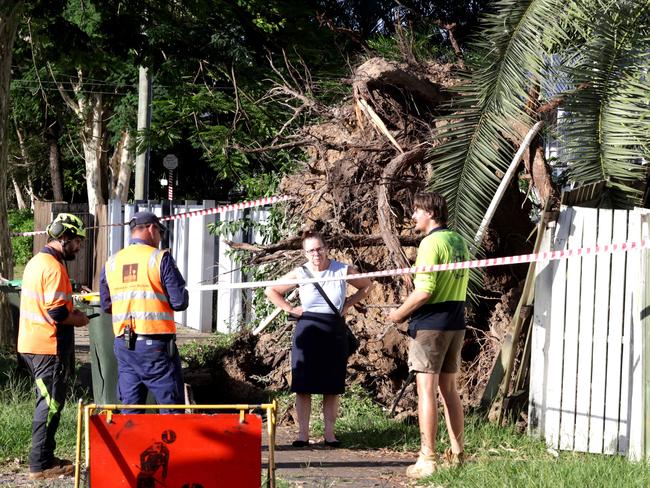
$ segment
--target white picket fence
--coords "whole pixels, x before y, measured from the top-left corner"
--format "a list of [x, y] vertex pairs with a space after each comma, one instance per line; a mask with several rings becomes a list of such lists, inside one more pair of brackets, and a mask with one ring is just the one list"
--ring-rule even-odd
[[[241, 282], [243, 278], [239, 263], [235, 262], [228, 252], [230, 248], [225, 241], [250, 242], [260, 242], [260, 235], [245, 236], [241, 230], [233, 234], [226, 233], [216, 237], [208, 232], [207, 225], [220, 221], [231, 221], [243, 218], [245, 211], [237, 210], [221, 214], [201, 216], [169, 221], [170, 235], [169, 249], [188, 285]], [[228, 290], [193, 292], [190, 297], [188, 309], [182, 312], [175, 312], [175, 322], [202, 332], [211, 332], [215, 324], [215, 330], [226, 333], [235, 331], [242, 321], [246, 320], [244, 303], [246, 292], [234, 289]], [[108, 207], [108, 223], [113, 224], [127, 222], [136, 211], [149, 210], [162, 217], [162, 207], [160, 203], [122, 205], [120, 201], [110, 200]], [[110, 256], [129, 244], [128, 226], [109, 227], [108, 240], [108, 250]], [[173, 205], [172, 214], [178, 214], [217, 206], [214, 200], [205, 200], [200, 204], [191, 201]], [[250, 219], [260, 222], [266, 220], [267, 210], [261, 209], [254, 209], [247, 214]]]
[[[534, 434], [544, 437], [548, 446], [555, 449], [597, 453], [626, 455], [635, 460], [645, 458], [645, 433], [646, 415], [644, 381], [646, 367], [644, 338], [647, 254], [645, 250], [537, 263], [530, 373], [529, 430]], [[648, 238], [648, 210], [636, 209], [631, 211], [570, 207], [563, 207], [557, 222], [548, 225], [541, 251], [584, 247], [607, 243]]]

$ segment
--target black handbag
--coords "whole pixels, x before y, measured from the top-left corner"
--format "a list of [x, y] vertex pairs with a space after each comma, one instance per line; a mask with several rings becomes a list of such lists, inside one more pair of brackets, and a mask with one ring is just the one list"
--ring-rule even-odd
[[[337, 317], [341, 319], [344, 329], [348, 351], [348, 356], [350, 356], [356, 352], [361, 344], [345, 321], [339, 310], [335, 307], [327, 295], [322, 288], [319, 283], [312, 283], [332, 310]], [[314, 277], [306, 266], [301, 266], [307, 276], [310, 278]]]

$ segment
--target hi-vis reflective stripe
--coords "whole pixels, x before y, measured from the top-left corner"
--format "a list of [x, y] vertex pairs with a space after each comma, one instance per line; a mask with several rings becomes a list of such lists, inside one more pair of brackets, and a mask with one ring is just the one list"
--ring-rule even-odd
[[607, 244], [597, 244], [591, 247], [552, 251], [547, 251], [540, 253], [483, 259], [432, 265], [427, 265], [355, 274], [344, 276], [312, 278], [308, 279], [276, 280], [236, 283], [222, 283], [210, 285], [196, 285], [187, 287], [188, 291], [200, 291], [226, 289], [243, 289], [273, 286], [296, 285], [311, 283], [322, 283], [328, 281], [353, 280], [363, 278], [374, 278], [407, 274], [426, 273], [464, 269], [480, 268], [504, 265], [518, 264], [543, 261], [550, 261], [577, 257], [581, 257], [618, 252], [625, 252], [650, 248], [650, 240], [641, 240]]
[[131, 291], [128, 291], [111, 295], [111, 300], [113, 304], [119, 301], [127, 300], [142, 299], [153, 299], [165, 301], [167, 298], [164, 294], [147, 291], [142, 291], [135, 290]]
[[49, 392], [45, 384], [41, 378], [36, 378], [36, 384], [41, 394], [45, 400], [48, 407], [48, 415], [46, 425], [49, 425], [54, 416], [60, 413], [61, 409], [61, 405], [57, 401], [51, 397]]
[[21, 295], [31, 298], [40, 302], [50, 302], [56, 299], [60, 299], [68, 302], [72, 300], [72, 294], [60, 291], [52, 292], [44, 294], [39, 293], [39, 292], [27, 289], [21, 289]]
[[20, 316], [25, 319], [27, 319], [35, 323], [46, 323], [52, 325], [56, 324], [54, 320], [46, 313], [42, 315], [24, 309], [20, 311]]
[[173, 321], [173, 315], [165, 312], [131, 312], [124, 314], [112, 315], [112, 323], [121, 323], [126, 321], [131, 318], [138, 320], [161, 321]]
[[151, 254], [151, 255], [148, 262], [149, 268], [155, 268], [158, 256], [162, 251], [159, 249], [155, 249]]
[[115, 258], [114, 256], [110, 256], [106, 264], [106, 270], [111, 272], [114, 271], [115, 267]]
[[57, 292], [47, 293], [44, 294], [44, 301], [47, 302], [54, 301], [52, 300], [59, 299], [64, 300], [68, 302], [72, 300], [72, 294], [67, 293], [58, 291]]

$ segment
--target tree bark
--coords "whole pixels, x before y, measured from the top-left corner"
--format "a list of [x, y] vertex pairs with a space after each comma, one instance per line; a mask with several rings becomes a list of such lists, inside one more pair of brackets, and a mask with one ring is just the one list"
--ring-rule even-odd
[[27, 207], [21, 190], [17, 182], [13, 176], [11, 178], [14, 189], [14, 190], [16, 197], [17, 205], [19, 210], [25, 210]]
[[101, 94], [96, 93], [89, 96], [88, 100], [80, 99], [79, 104], [79, 110], [78, 114], [84, 122], [82, 140], [85, 162], [87, 191], [88, 195], [89, 213], [96, 215], [97, 206], [106, 203], [103, 190], [103, 170], [102, 165], [104, 132], [103, 129], [103, 103]]
[[[7, 188], [8, 164], [8, 130], [9, 96], [13, 45], [19, 20], [19, 15], [23, 2], [19, 0], [1, 0], [0, 5], [0, 276], [13, 279], [13, 257], [8, 222]], [[13, 329], [11, 316], [6, 295], [0, 292], [0, 346], [13, 346]]]
[[60, 167], [60, 153], [58, 143], [58, 135], [54, 129], [51, 129], [47, 131], [46, 137], [49, 148], [49, 163], [53, 194], [54, 201], [64, 201], [63, 190], [62, 175]]
[[[424, 159], [425, 149], [420, 147], [400, 155], [391, 160], [386, 166], [382, 174], [382, 179], [377, 188], [377, 213], [382, 239], [386, 245], [393, 263], [399, 268], [409, 267], [410, 265], [401, 247], [400, 242], [396, 234], [395, 226], [392, 218], [390, 208], [389, 185], [394, 178], [399, 176], [404, 169], [409, 166], [420, 162]], [[411, 291], [413, 284], [411, 275], [402, 275], [402, 279], [408, 291]]]
[[129, 130], [123, 132], [115, 151], [110, 161], [109, 166], [111, 173], [111, 183], [109, 191], [110, 198], [115, 199], [119, 199], [124, 205], [128, 199], [129, 185], [133, 164], [133, 154], [130, 148], [131, 140]]
[[446, 29], [449, 37], [449, 40], [456, 56], [458, 65], [459, 65], [460, 69], [465, 70], [465, 65], [464, 58], [462, 50], [459, 45], [455, 36], [454, 32], [457, 26], [458, 25], [455, 23], [441, 25]]
[[[234, 249], [251, 251], [254, 256], [249, 263], [256, 265], [274, 261], [280, 256], [288, 252], [301, 249], [302, 245], [300, 237], [293, 237], [268, 245], [260, 245], [229, 241], [225, 241], [227, 245]], [[329, 249], [345, 249], [351, 246], [357, 247], [384, 246], [385, 242], [382, 235], [334, 234], [325, 239]], [[401, 236], [396, 238], [399, 246], [418, 246], [421, 237], [413, 236]], [[406, 267], [411, 267], [408, 263]]]
[[8, 225], [7, 183], [8, 169], [8, 134], [9, 92], [11, 77], [12, 49], [19, 20], [19, 13], [23, 1], [5, 0], [0, 3], [0, 276], [13, 278], [13, 257]]
[[[72, 85], [76, 99], [72, 98], [70, 94], [61, 83], [57, 83], [57, 88], [65, 103], [75, 114], [81, 123], [81, 139], [84, 153], [89, 211], [95, 217], [97, 206], [106, 203], [107, 183], [105, 179], [106, 168], [102, 163], [104, 159], [104, 142], [105, 138], [104, 123], [104, 108], [102, 95], [98, 93], [93, 93], [89, 95], [82, 93], [83, 83], [83, 73], [78, 69], [78, 82]], [[54, 80], [54, 74], [50, 67], [50, 72]]]

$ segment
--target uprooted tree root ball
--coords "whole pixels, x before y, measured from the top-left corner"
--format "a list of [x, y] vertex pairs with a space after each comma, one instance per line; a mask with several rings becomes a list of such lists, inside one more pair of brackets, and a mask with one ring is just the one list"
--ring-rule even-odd
[[[353, 97], [343, 105], [323, 110], [323, 120], [318, 124], [302, 128], [297, 136], [302, 138], [308, 157], [301, 171], [282, 180], [279, 193], [297, 197], [287, 204], [286, 212], [300, 227], [318, 230], [325, 235], [333, 258], [353, 264], [363, 272], [410, 266], [414, 260], [419, 240], [410, 227], [411, 204], [414, 193], [425, 190], [430, 179], [432, 162], [427, 157], [431, 137], [436, 131], [434, 116], [440, 113], [444, 97], [443, 87], [453, 87], [456, 81], [450, 64], [405, 65], [374, 57], [361, 65], [352, 78]], [[360, 350], [349, 360], [348, 383], [361, 385], [378, 401], [389, 408], [408, 375], [406, 326], [395, 327], [384, 320], [385, 312], [402, 301], [413, 285], [410, 276], [378, 279], [375, 288], [365, 302], [350, 313], [348, 323], [361, 342]], [[468, 314], [468, 330], [463, 351], [463, 367], [459, 383], [464, 406], [476, 406], [479, 402], [506, 328], [516, 306], [515, 291], [527, 268], [520, 267], [487, 268], [484, 275], [484, 290], [480, 290]], [[290, 380], [290, 326], [278, 319], [276, 326], [256, 337], [244, 332], [211, 369], [211, 376], [227, 376], [228, 399], [236, 391], [249, 396], [251, 387], [262, 397], [264, 390], [286, 390]], [[524, 198], [513, 185], [509, 190], [487, 234], [484, 248], [488, 257], [531, 251], [527, 239], [531, 228], [512, 228], [519, 223], [528, 224]], [[267, 246], [232, 244], [234, 248], [251, 250], [250, 264], [281, 263], [282, 272], [302, 263], [298, 235]], [[409, 386], [397, 409], [403, 415], [415, 414], [416, 402], [414, 388]]]

